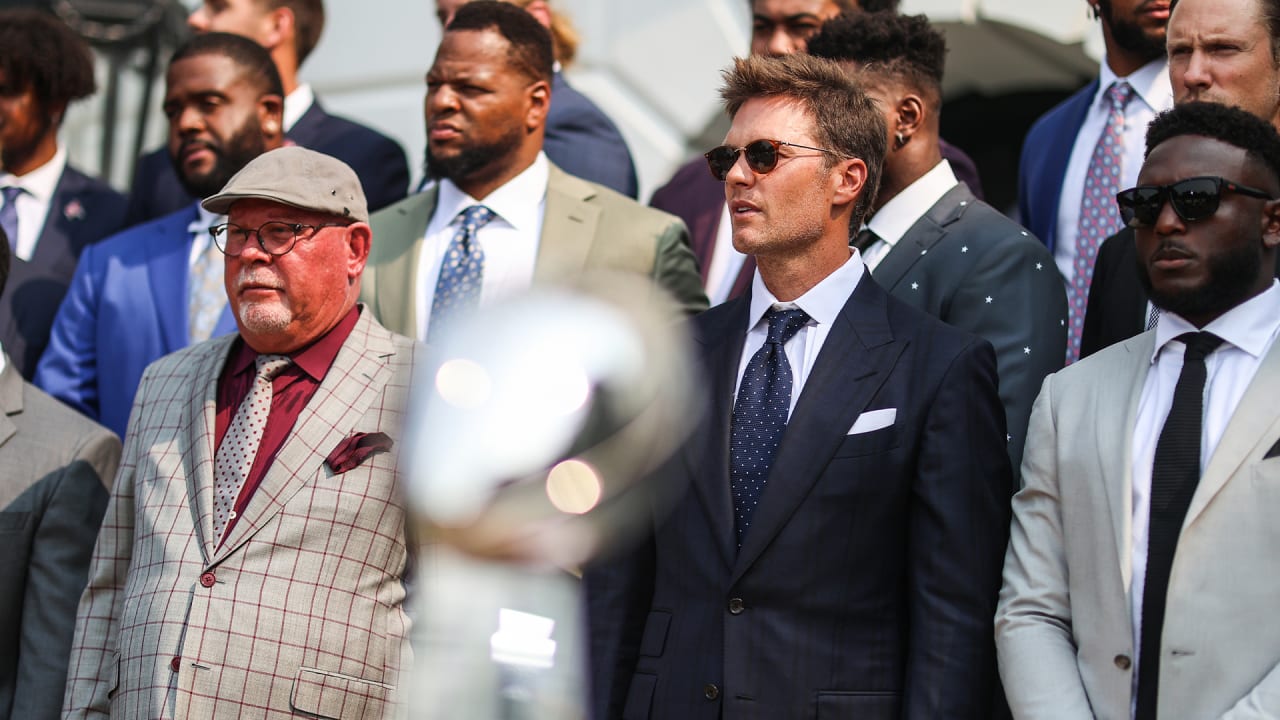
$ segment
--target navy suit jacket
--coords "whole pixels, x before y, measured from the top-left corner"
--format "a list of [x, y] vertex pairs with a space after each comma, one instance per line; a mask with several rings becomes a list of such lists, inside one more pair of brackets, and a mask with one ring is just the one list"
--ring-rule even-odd
[[633, 199], [638, 196], [638, 184], [633, 161], [625, 141], [615, 125], [606, 114], [587, 97], [569, 85], [561, 73], [557, 72], [553, 77], [551, 102], [546, 119], [543, 150], [551, 161], [569, 174], [611, 188]]
[[[708, 391], [709, 414], [660, 473], [685, 489], [669, 514], [654, 518], [650, 535], [636, 550], [590, 565], [586, 578], [596, 718], [684, 720], [988, 718], [995, 672], [992, 620], [1008, 532], [1011, 476], [991, 345], [896, 301], [865, 274], [832, 327], [795, 405], [744, 546], [737, 549], [729, 477], [730, 417], [749, 310], [749, 295], [713, 308], [691, 321]], [[847, 435], [860, 414], [894, 410], [891, 425]]]
[[[48, 346], [38, 365], [34, 384], [123, 437], [132, 403], [146, 365], [189, 344], [188, 313], [188, 274], [192, 240], [187, 228], [198, 214], [194, 202], [189, 207], [159, 219], [129, 229], [86, 249], [77, 265], [69, 292], [58, 310]], [[237, 331], [229, 307], [218, 320], [213, 336]]]
[[56, 311], [65, 294], [79, 257], [85, 247], [118, 231], [122, 226], [126, 202], [125, 197], [103, 183], [67, 166], [57, 184], [33, 255], [29, 261], [13, 258], [9, 276], [0, 300], [0, 343], [24, 379], [30, 380], [47, 343]]
[[1092, 99], [1100, 85], [1096, 79], [1050, 110], [1036, 121], [1026, 135], [1020, 159], [1018, 189], [1020, 218], [1022, 223], [1052, 251], [1055, 247], [1059, 202], [1071, 153], [1077, 136], [1087, 115]]
[[[666, 184], [654, 192], [649, 205], [680, 217], [689, 229], [691, 244], [705, 285], [725, 204], [724, 184], [712, 176], [703, 157], [697, 156], [680, 167]], [[976, 166], [963, 150], [942, 141], [943, 155], [950, 163], [957, 178], [967, 185], [975, 197], [982, 199], [981, 187]], [[732, 299], [742, 295], [750, 285], [755, 269], [755, 258], [747, 257], [728, 297]]]
[[[336, 157], [351, 166], [360, 179], [371, 212], [406, 197], [409, 183], [409, 171], [405, 152], [395, 141], [372, 129], [338, 116], [327, 114], [317, 99], [285, 136], [298, 145]], [[131, 226], [180, 210], [197, 200], [186, 192], [179, 180], [166, 148], [162, 147], [140, 157], [131, 189], [125, 225]]]

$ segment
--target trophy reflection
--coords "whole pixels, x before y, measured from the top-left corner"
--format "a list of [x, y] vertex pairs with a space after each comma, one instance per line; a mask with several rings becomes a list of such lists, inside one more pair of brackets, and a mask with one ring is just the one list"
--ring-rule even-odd
[[697, 379], [676, 309], [643, 278], [610, 275], [582, 278], [571, 286], [543, 287], [491, 305], [455, 322], [429, 354], [429, 366], [418, 381], [404, 451], [407, 492], [421, 548], [411, 581], [414, 665], [407, 682], [410, 718], [574, 719], [587, 717], [586, 645], [577, 568], [600, 552], [631, 539], [674, 492], [653, 470], [675, 450], [702, 410], [691, 404]]

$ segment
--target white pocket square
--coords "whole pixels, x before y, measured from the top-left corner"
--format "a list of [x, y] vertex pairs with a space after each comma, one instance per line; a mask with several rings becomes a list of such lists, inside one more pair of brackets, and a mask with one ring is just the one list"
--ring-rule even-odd
[[890, 408], [863, 412], [856, 420], [846, 435], [861, 434], [891, 426], [896, 418], [896, 408]]

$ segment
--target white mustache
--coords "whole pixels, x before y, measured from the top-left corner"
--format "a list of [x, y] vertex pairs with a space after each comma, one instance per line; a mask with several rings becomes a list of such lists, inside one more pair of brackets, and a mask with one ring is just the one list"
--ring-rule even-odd
[[235, 283], [236, 291], [242, 290], [247, 285], [283, 290], [283, 285], [275, 275], [269, 271], [262, 268], [242, 268], [238, 274]]

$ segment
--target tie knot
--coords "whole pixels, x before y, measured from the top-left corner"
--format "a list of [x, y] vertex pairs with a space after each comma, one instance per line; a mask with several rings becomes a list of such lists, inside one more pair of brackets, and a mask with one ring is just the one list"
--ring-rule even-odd
[[292, 362], [288, 356], [278, 355], [265, 355], [259, 354], [255, 360], [257, 377], [268, 381], [272, 380]]
[[780, 310], [772, 309], [765, 314], [769, 324], [767, 343], [776, 343], [782, 345], [791, 339], [809, 320], [809, 316], [803, 310], [797, 309]]
[[484, 205], [474, 205], [465, 209], [460, 213], [462, 220], [462, 226], [465, 231], [469, 233], [473, 233], [480, 228], [484, 226], [495, 217], [495, 213]]
[[874, 243], [880, 239], [876, 233], [868, 227], [864, 227], [857, 234], [851, 244], [862, 253], [865, 253]]
[[1120, 111], [1122, 112], [1134, 95], [1134, 91], [1131, 85], [1124, 81], [1117, 81], [1110, 85], [1107, 90], [1106, 95], [1111, 107], [1111, 111]]
[[0, 189], [0, 196], [2, 196], [6, 205], [12, 204], [19, 195], [24, 192], [23, 188], [16, 186], [6, 186]]
[[1184, 356], [1184, 363], [1191, 361], [1202, 361], [1225, 341], [1221, 338], [1207, 331], [1181, 334], [1177, 339], [1183, 341], [1187, 347]]

